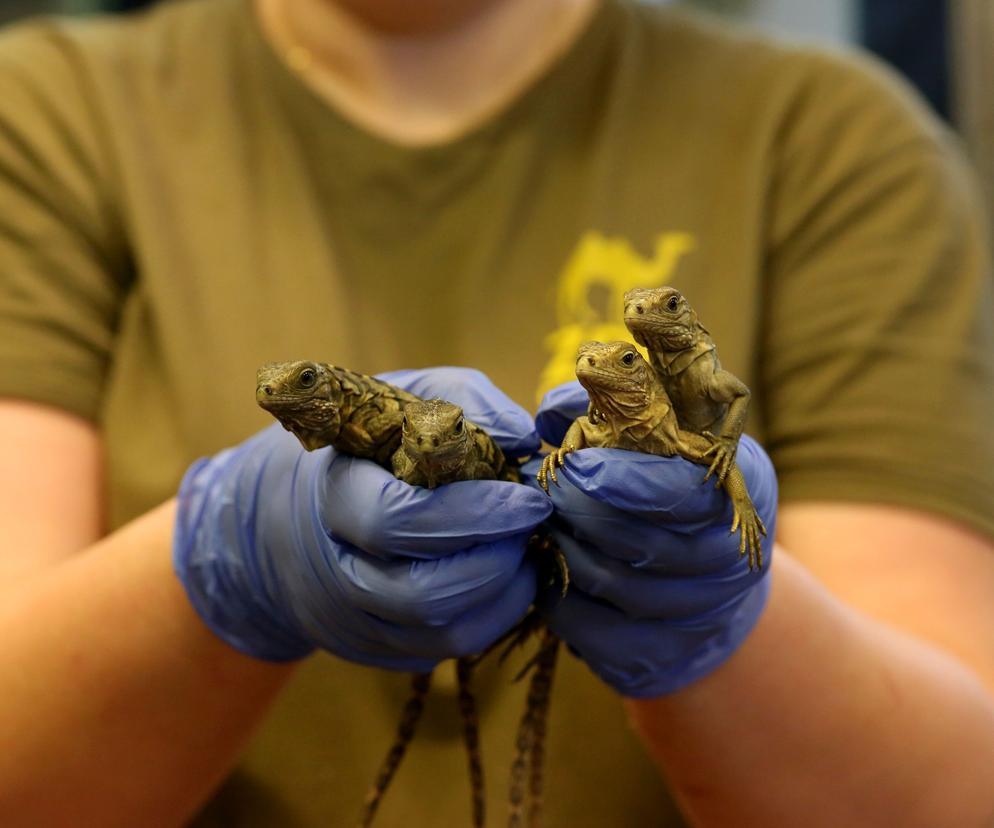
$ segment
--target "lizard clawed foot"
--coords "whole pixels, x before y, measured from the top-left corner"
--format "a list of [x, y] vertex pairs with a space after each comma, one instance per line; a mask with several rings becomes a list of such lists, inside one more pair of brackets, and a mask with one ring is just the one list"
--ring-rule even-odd
[[542, 465], [536, 477], [543, 490], [548, 494], [549, 490], [548, 480], [550, 476], [554, 484], [559, 485], [556, 469], [564, 464], [565, 456], [575, 450], [573, 446], [569, 444], [565, 444], [561, 447], [554, 450], [543, 459]]
[[767, 530], [761, 518], [751, 505], [743, 510], [736, 506], [730, 533], [739, 532], [739, 558], [744, 557], [748, 551], [748, 565], [751, 572], [761, 570], [764, 563], [761, 538], [767, 536]]
[[702, 453], [703, 458], [713, 454], [713, 459], [704, 478], [704, 483], [715, 474], [716, 478], [715, 488], [720, 487], [724, 482], [735, 460], [738, 443], [737, 439], [715, 435], [709, 431], [703, 431], [702, 435], [713, 443]]

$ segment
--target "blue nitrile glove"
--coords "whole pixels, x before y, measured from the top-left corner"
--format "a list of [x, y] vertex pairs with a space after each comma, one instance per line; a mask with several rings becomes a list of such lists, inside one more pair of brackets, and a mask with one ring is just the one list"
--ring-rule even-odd
[[[762, 539], [763, 572], [749, 572], [746, 558], [739, 558], [739, 536], [730, 534], [732, 507], [727, 494], [710, 483], [701, 484], [707, 468], [679, 458], [667, 458], [616, 449], [585, 449], [566, 455], [565, 465], [557, 472], [561, 485], [550, 482], [550, 492], [555, 508], [553, 533], [568, 561], [571, 583], [564, 599], [550, 591], [541, 601], [551, 629], [607, 683], [627, 697], [646, 698], [674, 692], [714, 670], [734, 652], [755, 624], [766, 602], [777, 505], [777, 482], [771, 461], [755, 441], [743, 436], [736, 458], [769, 536]], [[541, 405], [536, 420], [539, 433], [547, 442], [559, 446], [570, 422], [587, 411], [588, 393], [576, 382], [549, 391]], [[538, 460], [523, 468], [523, 476], [533, 484]]]
[[[266, 660], [293, 660], [319, 647], [354, 662], [407, 671], [428, 671], [441, 659], [480, 652], [523, 617], [537, 590], [533, 564], [523, 558], [527, 537], [553, 509], [545, 494], [513, 482], [464, 481], [430, 490], [407, 485], [373, 462], [345, 456], [329, 448], [307, 453], [294, 436], [275, 424], [235, 447], [192, 465], [180, 488], [174, 545], [174, 566], [197, 612], [219, 636], [240, 651]], [[488, 430], [512, 458], [535, 452], [540, 445], [530, 416], [475, 370], [444, 368], [393, 373], [382, 377], [419, 395], [441, 397], [462, 405], [467, 416]]]

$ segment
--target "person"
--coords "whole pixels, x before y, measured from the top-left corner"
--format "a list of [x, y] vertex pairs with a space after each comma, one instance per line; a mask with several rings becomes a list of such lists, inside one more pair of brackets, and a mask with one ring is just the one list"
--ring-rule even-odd
[[[350, 825], [394, 728], [409, 669], [420, 669], [495, 639], [537, 595], [533, 563], [523, 556], [524, 535], [553, 510], [576, 584], [547, 614], [575, 655], [562, 658], [552, 701], [545, 808], [548, 825], [978, 825], [994, 818], [994, 436], [994, 333], [989, 259], [972, 183], [953, 140], [887, 72], [864, 60], [784, 44], [679, 11], [614, 0], [296, 0], [180, 0], [125, 19], [29, 22], [0, 36], [0, 523], [3, 527], [0, 820], [5, 825]], [[303, 356], [371, 373], [411, 368], [397, 380], [422, 393], [449, 396], [520, 455], [537, 448], [533, 401], [549, 390], [537, 427], [552, 442], [583, 401], [569, 381], [580, 341], [629, 339], [620, 320], [625, 289], [674, 284], [714, 335], [724, 365], [751, 387], [749, 434], [738, 456], [771, 532], [763, 573], [750, 575], [728, 546], [727, 526], [699, 467], [666, 458], [575, 453], [550, 499], [532, 487], [481, 480], [410, 496], [378, 466], [325, 450], [308, 454], [252, 403], [256, 366]], [[442, 664], [440, 688], [381, 813], [383, 824], [448, 825], [467, 822], [465, 772]], [[481, 669], [480, 690], [491, 818], [499, 820], [522, 689], [509, 681], [517, 664]]]

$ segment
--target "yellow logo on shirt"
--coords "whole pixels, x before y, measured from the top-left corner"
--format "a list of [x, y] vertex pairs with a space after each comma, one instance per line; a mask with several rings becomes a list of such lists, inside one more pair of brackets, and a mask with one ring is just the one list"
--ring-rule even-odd
[[623, 323], [623, 294], [631, 288], [660, 286], [668, 283], [680, 260], [695, 248], [696, 242], [691, 234], [675, 232], [661, 234], [656, 239], [654, 253], [649, 259], [641, 256], [625, 238], [609, 238], [590, 230], [582, 237], [560, 275], [556, 289], [556, 306], [557, 327], [546, 339], [546, 347], [551, 355], [541, 375], [537, 395], [538, 401], [551, 388], [575, 378], [575, 362], [579, 345], [590, 340], [610, 341], [631, 339]]

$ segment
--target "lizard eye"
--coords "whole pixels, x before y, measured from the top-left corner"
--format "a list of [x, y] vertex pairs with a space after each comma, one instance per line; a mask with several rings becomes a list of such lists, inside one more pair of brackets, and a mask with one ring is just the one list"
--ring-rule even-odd
[[316, 378], [316, 373], [312, 368], [307, 368], [300, 373], [298, 380], [300, 385], [304, 388], [310, 388], [315, 384]]
[[677, 296], [672, 296], [667, 303], [667, 309], [672, 312], [674, 312], [678, 309], [679, 305], [679, 300]]
[[462, 434], [464, 426], [464, 421], [461, 417], [456, 423], [454, 427], [454, 432], [457, 434]]
[[629, 351], [622, 356], [621, 361], [624, 365], [628, 366], [632, 366], [634, 364], [636, 356], [633, 351]]

